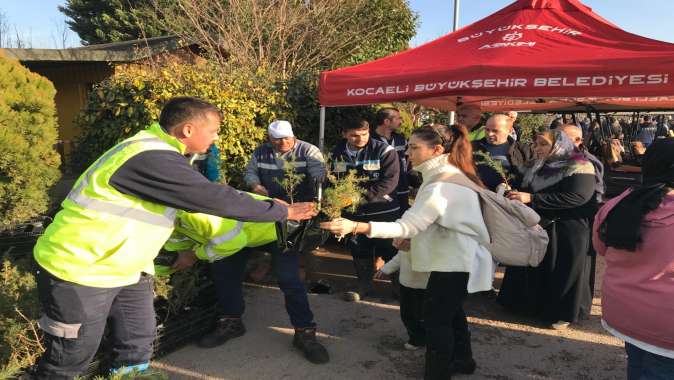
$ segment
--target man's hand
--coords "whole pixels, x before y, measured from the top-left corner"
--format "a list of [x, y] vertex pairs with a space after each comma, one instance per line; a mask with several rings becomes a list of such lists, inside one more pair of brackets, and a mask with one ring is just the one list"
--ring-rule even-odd
[[410, 239], [406, 239], [394, 238], [392, 244], [396, 249], [404, 251], [409, 251], [411, 248], [411, 241]]
[[252, 191], [257, 194], [265, 196], [269, 196], [268, 190], [263, 186], [259, 184], [252, 187]]
[[291, 204], [287, 207], [288, 213], [287, 219], [292, 220], [303, 220], [310, 219], [318, 214], [315, 204], [311, 202], [300, 202]]
[[532, 199], [532, 194], [530, 193], [514, 191], [512, 191], [507, 194], [507, 198], [511, 200], [518, 200], [523, 203], [527, 204], [531, 203]]
[[179, 271], [183, 271], [188, 269], [193, 266], [196, 261], [198, 260], [194, 252], [195, 251], [178, 251], [178, 258], [171, 267]]

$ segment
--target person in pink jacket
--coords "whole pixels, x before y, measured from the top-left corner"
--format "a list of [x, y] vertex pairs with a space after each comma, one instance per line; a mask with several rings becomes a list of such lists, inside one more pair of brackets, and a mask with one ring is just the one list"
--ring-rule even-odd
[[605, 204], [596, 215], [593, 233], [593, 243], [598, 254], [605, 256], [606, 266], [602, 289], [602, 324], [608, 332], [624, 341], [627, 354], [628, 380], [657, 380], [674, 379], [674, 139], [657, 140], [646, 152], [643, 165], [643, 186], [628, 190]]

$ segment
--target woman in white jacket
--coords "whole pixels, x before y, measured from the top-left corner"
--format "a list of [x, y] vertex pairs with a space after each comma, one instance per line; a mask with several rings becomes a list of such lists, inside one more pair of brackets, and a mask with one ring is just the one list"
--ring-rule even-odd
[[341, 237], [349, 233], [366, 234], [371, 237], [411, 239], [410, 259], [412, 272], [430, 272], [424, 303], [424, 321], [426, 329], [426, 355], [425, 380], [450, 379], [452, 372], [473, 373], [475, 369], [466, 317], [462, 306], [468, 292], [490, 290], [494, 263], [485, 247], [489, 242], [489, 235], [481, 213], [478, 195], [474, 191], [462, 186], [437, 180], [448, 175], [464, 175], [474, 182], [482, 186], [476, 174], [472, 158], [472, 150], [466, 127], [453, 124], [449, 142], [433, 127], [422, 127], [413, 132], [408, 145], [408, 156], [415, 169], [422, 174], [424, 181], [411, 208], [396, 222], [380, 222], [360, 223], [340, 218], [320, 225]]

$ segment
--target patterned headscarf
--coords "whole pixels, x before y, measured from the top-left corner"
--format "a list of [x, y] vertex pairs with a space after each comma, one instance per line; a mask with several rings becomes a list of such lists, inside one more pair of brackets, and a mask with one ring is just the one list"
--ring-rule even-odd
[[523, 181], [523, 186], [530, 189], [533, 193], [549, 187], [557, 183], [566, 177], [576, 174], [590, 174], [594, 175], [594, 167], [590, 161], [586, 159], [582, 152], [578, 150], [570, 139], [561, 130], [558, 129], [547, 132], [552, 136], [552, 149], [548, 157], [536, 160], [531, 167], [526, 170]]

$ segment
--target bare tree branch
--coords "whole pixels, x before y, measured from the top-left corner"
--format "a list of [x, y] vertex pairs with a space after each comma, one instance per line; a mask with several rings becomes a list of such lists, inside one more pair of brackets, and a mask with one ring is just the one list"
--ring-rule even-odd
[[10, 47], [11, 43], [10, 30], [10, 26], [7, 18], [5, 14], [0, 10], [0, 48]]
[[173, 21], [169, 26], [173, 32], [187, 40], [196, 42], [212, 54], [218, 63], [231, 62], [240, 67], [263, 68], [287, 78], [296, 73], [328, 65], [358, 51], [366, 40], [383, 31], [387, 26], [383, 20], [376, 21], [365, 19], [368, 0], [177, 0], [167, 4], [159, 0], [152, 0], [159, 17]]

